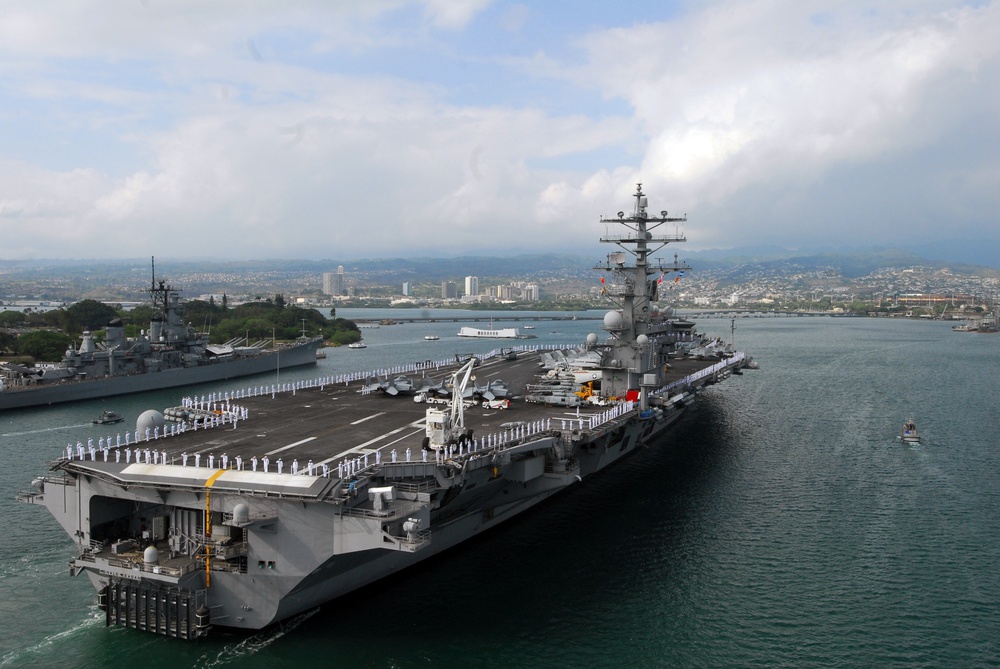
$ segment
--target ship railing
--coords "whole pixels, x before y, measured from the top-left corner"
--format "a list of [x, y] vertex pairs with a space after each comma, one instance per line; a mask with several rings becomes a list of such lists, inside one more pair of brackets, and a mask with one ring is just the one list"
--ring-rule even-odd
[[215, 559], [227, 560], [237, 557], [248, 555], [248, 543], [244, 541], [230, 541], [227, 536], [217, 541], [199, 534], [193, 537], [186, 537], [191, 555], [202, 559], [206, 551]]
[[228, 511], [223, 513], [223, 520], [221, 524], [236, 527], [241, 527], [261, 522], [264, 522], [276, 519], [278, 516], [277, 512], [264, 512], [249, 514], [247, 522], [238, 524], [234, 524], [234, 514]]
[[697, 371], [683, 378], [673, 382], [656, 390], [652, 391], [651, 395], [658, 395], [677, 388], [682, 388], [691, 386], [695, 382], [729, 368], [733, 367], [745, 359], [745, 354], [742, 352], [735, 352], [732, 356], [707, 367]]
[[[110, 557], [105, 560], [109, 567], [127, 571], [162, 575], [178, 578], [199, 568], [194, 560], [188, 561], [181, 565], [175, 566], [153, 565], [147, 564], [140, 559]], [[94, 562], [95, 560], [92, 558], [86, 561]]]
[[[240, 573], [247, 574], [247, 569], [246, 560], [240, 560], [235, 562], [231, 562], [223, 560], [216, 561], [215, 555], [209, 569], [213, 572]], [[193, 565], [187, 571], [205, 571], [205, 558], [203, 555], [195, 556]]]
[[22, 490], [17, 493], [15, 500], [19, 502], [32, 504], [36, 502], [36, 500], [44, 499], [44, 492], [39, 490]]
[[248, 554], [248, 546], [247, 542], [237, 542], [228, 544], [209, 544], [211, 553], [213, 559], [229, 560], [238, 557], [244, 556]]
[[570, 430], [576, 430], [580, 432], [591, 432], [609, 423], [616, 424], [625, 421], [639, 405], [633, 401], [629, 400], [615, 404], [603, 411], [592, 414], [582, 414], [577, 417], [557, 418], [563, 431]]
[[173, 545], [179, 546], [180, 552], [190, 555], [194, 554], [196, 551], [201, 550], [204, 544], [203, 540], [199, 539], [199, 535], [191, 535], [179, 530], [175, 527], [170, 528], [172, 546]]
[[430, 492], [437, 488], [437, 483], [435, 478], [427, 478], [414, 481], [402, 481], [394, 480], [393, 484], [401, 492], [413, 493]]
[[357, 497], [358, 492], [365, 488], [371, 481], [381, 466], [373, 464], [340, 479], [334, 478], [336, 482], [327, 492], [327, 498], [334, 503], [342, 505]]
[[393, 518], [401, 514], [401, 509], [394, 507], [389, 507], [379, 511], [372, 509], [357, 507], [348, 507], [343, 509], [342, 514], [346, 516], [369, 518], [378, 518], [380, 519]]
[[[299, 492], [284, 490], [273, 490], [245, 488], [227, 488], [226, 492], [235, 495], [249, 497], [270, 499], [315, 500], [316, 494], [309, 492]], [[272, 515], [260, 514], [262, 515], [250, 517], [250, 524], [257, 522], [265, 522], [278, 516]], [[158, 485], [157, 489], [163, 489], [167, 487]]]
[[421, 548], [431, 541], [432, 531], [430, 528], [425, 528], [415, 532], [411, 535], [405, 535], [399, 536], [383, 531], [383, 537], [398, 548], [412, 552]]
[[406, 537], [394, 537], [404, 544], [415, 545], [430, 541], [432, 534], [432, 530], [429, 528], [425, 528], [417, 531], [413, 541], [408, 540]]

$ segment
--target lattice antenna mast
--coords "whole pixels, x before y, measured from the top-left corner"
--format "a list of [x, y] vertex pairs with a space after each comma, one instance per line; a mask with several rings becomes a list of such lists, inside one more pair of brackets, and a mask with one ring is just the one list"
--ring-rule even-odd
[[[608, 224], [609, 232], [599, 240], [603, 243], [610, 243], [619, 246], [623, 250], [608, 254], [606, 263], [594, 268], [613, 275], [616, 280], [613, 286], [604, 291], [621, 306], [624, 323], [648, 322], [650, 304], [657, 299], [657, 281], [648, 279], [651, 275], [682, 271], [690, 268], [685, 264], [678, 263], [676, 257], [673, 265], [650, 265], [650, 256], [672, 242], [682, 242], [687, 240], [678, 230], [673, 233], [655, 232], [661, 225], [686, 221], [686, 215], [671, 217], [666, 210], [660, 212], [660, 217], [650, 217], [647, 211], [648, 203], [640, 182], [634, 195], [635, 203], [631, 216], [626, 217], [624, 212], [619, 211], [616, 218], [602, 218], [600, 222]], [[612, 224], [619, 230], [619, 234], [611, 234]], [[637, 333], [630, 327], [632, 337]], [[633, 261], [629, 265], [629, 255]]]

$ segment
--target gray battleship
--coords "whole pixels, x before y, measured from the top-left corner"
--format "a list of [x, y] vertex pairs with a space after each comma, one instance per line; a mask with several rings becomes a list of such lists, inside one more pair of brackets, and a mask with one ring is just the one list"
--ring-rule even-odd
[[147, 333], [137, 338], [127, 338], [122, 320], [115, 317], [106, 327], [104, 341], [100, 342], [89, 332], [84, 332], [79, 347], [70, 347], [60, 363], [30, 367], [14, 363], [0, 363], [0, 410], [46, 405], [224, 380], [286, 368], [316, 363], [316, 353], [322, 343], [322, 337], [309, 338], [303, 337], [291, 344], [266, 346], [266, 341], [252, 343], [238, 340], [219, 345], [209, 343], [208, 336], [183, 323], [179, 293], [170, 286], [154, 278], [150, 291], [153, 300], [154, 314]]
[[[256, 630], [315, 607], [453, 547], [587, 478], [662, 436], [706, 387], [740, 371], [749, 362], [740, 351], [707, 361], [679, 353], [701, 339], [693, 325], [656, 306], [662, 277], [685, 270], [684, 265], [651, 263], [651, 253], [684, 236], [662, 232], [662, 225], [684, 219], [650, 216], [640, 184], [633, 213], [604, 221], [621, 232], [601, 239], [620, 248], [595, 268], [608, 277], [604, 291], [614, 306], [603, 319], [604, 338], [593, 332], [579, 349], [541, 355], [538, 347], [504, 348], [480, 357], [465, 357], [445, 368], [413, 365], [409, 382], [392, 381], [398, 393], [383, 392], [364, 375], [319, 378], [285, 387], [259, 386], [203, 397], [185, 397], [178, 407], [144, 412], [135, 430], [99, 445], [67, 444], [65, 452], [20, 500], [46, 506], [76, 544], [70, 574], [86, 574], [95, 587], [107, 623], [192, 640], [218, 627]], [[573, 370], [587, 370], [586, 384], [579, 384]]]

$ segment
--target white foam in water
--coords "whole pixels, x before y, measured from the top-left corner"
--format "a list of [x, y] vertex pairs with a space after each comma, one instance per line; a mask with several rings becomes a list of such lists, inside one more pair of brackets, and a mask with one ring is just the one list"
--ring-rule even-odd
[[105, 614], [94, 607], [94, 612], [91, 616], [80, 621], [77, 625], [44, 638], [32, 646], [15, 650], [0, 659], [0, 668], [22, 666], [34, 656], [40, 655], [48, 651], [54, 646], [91, 628], [105, 625]]
[[197, 664], [198, 667], [213, 667], [224, 666], [240, 661], [249, 656], [254, 655], [296, 628], [319, 611], [321, 607], [317, 607], [287, 621], [265, 629], [236, 643], [226, 646], [213, 658], [202, 656], [203, 663]]

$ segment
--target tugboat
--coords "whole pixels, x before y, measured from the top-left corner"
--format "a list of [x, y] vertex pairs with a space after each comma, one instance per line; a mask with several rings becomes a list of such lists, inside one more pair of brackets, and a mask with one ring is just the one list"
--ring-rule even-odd
[[124, 417], [120, 414], [111, 410], [104, 410], [100, 417], [92, 421], [95, 424], [102, 425], [119, 423], [124, 421]]
[[913, 444], [920, 443], [921, 439], [917, 430], [913, 418], [909, 418], [904, 422], [899, 439], [900, 438], [903, 442]]

